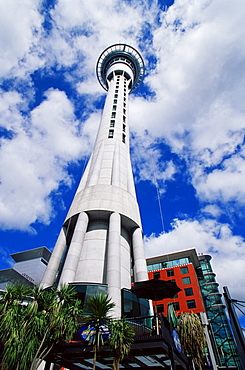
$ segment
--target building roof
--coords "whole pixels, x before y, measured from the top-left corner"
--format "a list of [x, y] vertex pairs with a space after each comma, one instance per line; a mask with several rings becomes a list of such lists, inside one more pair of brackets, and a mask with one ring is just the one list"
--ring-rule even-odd
[[25, 277], [14, 269], [12, 268], [8, 268], [10, 269], [0, 270], [0, 283], [7, 283], [16, 284], [16, 283], [33, 286], [33, 283], [30, 281]]
[[42, 247], [36, 248], [34, 249], [16, 253], [10, 255], [13, 259], [16, 262], [20, 262], [33, 259], [39, 258], [43, 257], [46, 261], [49, 261], [51, 254], [51, 252], [44, 246]]
[[165, 262], [182, 258], [184, 258], [188, 257], [190, 261], [194, 266], [196, 268], [200, 266], [200, 263], [195, 249], [193, 248], [194, 249], [189, 249], [176, 252], [167, 254], [164, 254], [159, 256], [148, 258], [146, 259], [147, 265], [151, 265], [152, 264], [161, 262]]

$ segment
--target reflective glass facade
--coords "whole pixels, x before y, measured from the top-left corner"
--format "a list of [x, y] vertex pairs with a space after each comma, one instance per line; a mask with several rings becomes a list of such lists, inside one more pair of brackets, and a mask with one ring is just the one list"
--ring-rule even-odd
[[215, 354], [217, 363], [221, 366], [236, 366], [241, 369], [240, 363], [236, 347], [225, 311], [225, 307], [222, 302], [221, 295], [218, 288], [218, 284], [215, 279], [215, 275], [210, 264], [211, 256], [207, 255], [199, 256], [200, 265], [203, 273], [204, 279], [199, 281], [204, 302], [206, 309], [206, 313], [211, 325], [211, 334], [215, 338], [216, 348]]
[[153, 264], [147, 266], [149, 272], [150, 271], [154, 271], [168, 268], [175, 267], [188, 264], [190, 262], [188, 257], [184, 258], [182, 258], [169, 261], [163, 262], [161, 262]]

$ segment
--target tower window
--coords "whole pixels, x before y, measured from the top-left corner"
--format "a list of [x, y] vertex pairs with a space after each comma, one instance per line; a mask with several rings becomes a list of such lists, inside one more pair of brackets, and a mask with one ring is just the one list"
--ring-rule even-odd
[[123, 124], [123, 129], [124, 133], [126, 129], [126, 125], [124, 124]]
[[196, 305], [195, 300], [190, 300], [188, 301], [187, 302], [187, 306], [189, 309], [196, 308]]
[[112, 109], [115, 110], [116, 110], [117, 106], [115, 105], [114, 104]]
[[123, 98], [126, 103], [126, 98], [125, 97]]
[[124, 115], [123, 117], [123, 121], [125, 124], [126, 120], [126, 117]]
[[114, 130], [109, 130], [108, 138], [113, 138], [114, 134]]
[[122, 141], [124, 144], [126, 140], [126, 136], [123, 132], [122, 137]]
[[115, 125], [115, 120], [111, 120], [110, 123], [110, 127], [114, 127]]
[[114, 104], [117, 104], [117, 99], [115, 99], [114, 102]]
[[118, 98], [118, 94], [116, 94], [115, 93], [114, 98]]
[[115, 93], [118, 93], [118, 89], [117, 90], [116, 88]]
[[126, 107], [126, 103], [123, 103], [123, 106]]
[[123, 114], [126, 114], [126, 110], [124, 108], [123, 110]]
[[116, 112], [112, 112], [111, 117], [111, 118], [115, 118], [116, 116]]

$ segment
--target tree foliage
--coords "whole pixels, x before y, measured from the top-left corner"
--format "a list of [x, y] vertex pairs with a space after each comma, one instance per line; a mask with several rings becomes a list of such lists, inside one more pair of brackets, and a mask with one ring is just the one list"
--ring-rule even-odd
[[60, 289], [52, 288], [49, 290], [44, 290], [36, 286], [32, 289], [19, 285], [9, 285], [5, 292], [0, 292], [0, 340], [3, 347], [3, 354], [1, 366], [1, 370], [36, 370], [42, 361], [52, 349], [55, 343], [59, 340], [70, 341], [78, 327], [77, 316], [81, 314], [81, 310], [80, 301], [76, 299], [76, 292], [70, 286], [64, 286]]
[[187, 353], [186, 354], [191, 356], [196, 366], [200, 369], [202, 369], [203, 359], [204, 353], [204, 349], [206, 341], [204, 332], [202, 324], [199, 317], [196, 313], [182, 313], [179, 318], [179, 322], [180, 338], [183, 350]]
[[90, 324], [94, 329], [94, 335], [91, 336], [90, 344], [92, 344], [94, 348], [94, 355], [93, 370], [96, 366], [96, 361], [97, 353], [100, 348], [100, 346], [104, 344], [101, 328], [102, 323], [104, 325], [109, 325], [111, 318], [109, 311], [116, 306], [115, 305], [108, 296], [107, 294], [97, 294], [97, 295], [90, 297], [87, 301], [85, 305], [85, 314], [83, 320], [86, 324]]
[[109, 344], [112, 350], [113, 356], [114, 356], [113, 367], [114, 370], [118, 370], [120, 364], [124, 357], [128, 355], [131, 346], [134, 340], [134, 336], [135, 334], [133, 329], [131, 325], [127, 322], [125, 318], [122, 318], [124, 319], [112, 321], [110, 325], [111, 333]]

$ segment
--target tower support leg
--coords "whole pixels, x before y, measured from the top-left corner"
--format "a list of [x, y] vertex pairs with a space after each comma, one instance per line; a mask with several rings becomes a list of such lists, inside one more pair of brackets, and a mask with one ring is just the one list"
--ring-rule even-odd
[[134, 261], [134, 268], [135, 280], [136, 282], [141, 281], [148, 280], [148, 276], [145, 257], [144, 254], [144, 248], [143, 244], [142, 233], [140, 228], [136, 228], [132, 236], [133, 251]]
[[73, 235], [67, 256], [64, 265], [60, 279], [59, 286], [63, 284], [67, 284], [74, 281], [81, 252], [88, 224], [88, 216], [85, 212], [81, 212], [78, 217], [76, 225], [74, 230]]
[[62, 228], [53, 251], [48, 265], [46, 269], [41, 283], [41, 287], [45, 289], [46, 288], [53, 285], [55, 282], [61, 260], [66, 247], [66, 237], [64, 231], [64, 229]]
[[121, 271], [120, 250], [120, 246], [121, 224], [121, 219], [119, 213], [113, 213], [110, 215], [109, 224], [108, 246], [107, 269], [107, 275], [108, 293], [110, 297], [115, 304], [116, 305], [113, 311], [113, 315], [116, 319], [121, 317], [121, 276], [120, 269]]

